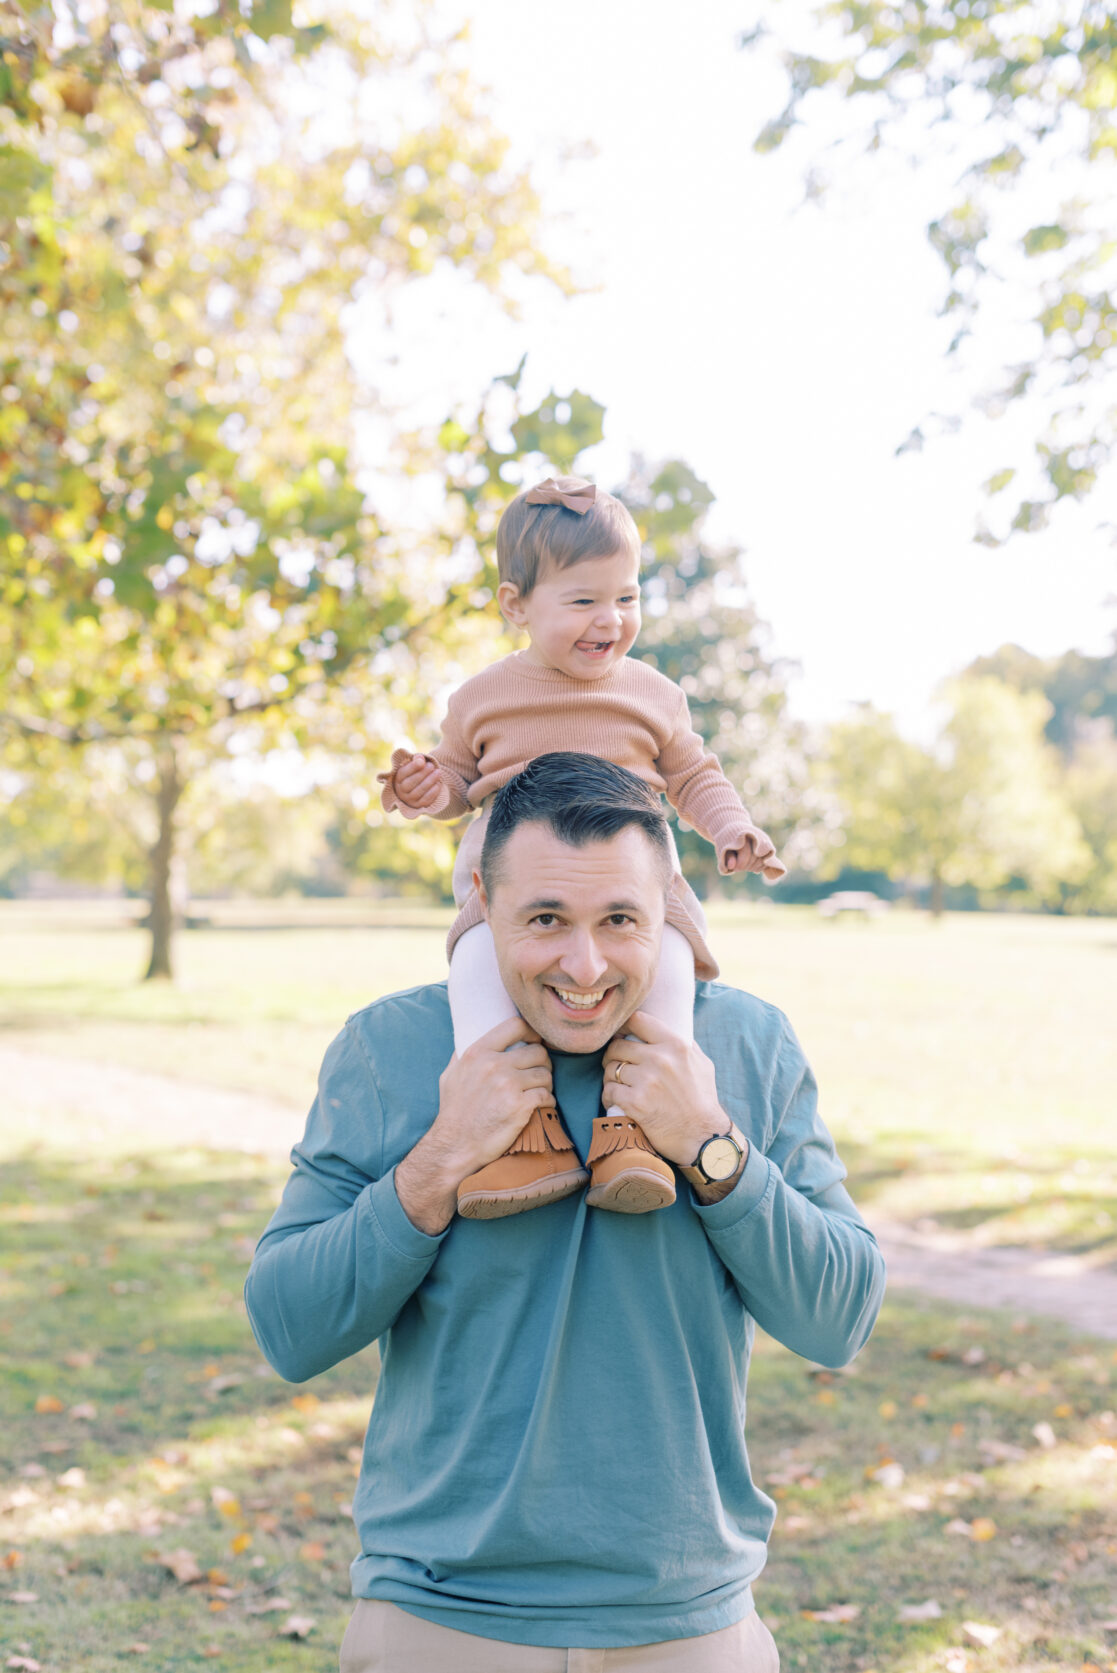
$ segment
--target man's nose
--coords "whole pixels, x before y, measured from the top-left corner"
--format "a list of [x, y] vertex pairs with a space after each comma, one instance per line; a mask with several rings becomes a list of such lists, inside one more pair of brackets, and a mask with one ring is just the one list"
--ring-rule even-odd
[[608, 961], [600, 952], [592, 935], [588, 931], [572, 935], [560, 959], [560, 970], [576, 985], [587, 990], [592, 989], [608, 967]]

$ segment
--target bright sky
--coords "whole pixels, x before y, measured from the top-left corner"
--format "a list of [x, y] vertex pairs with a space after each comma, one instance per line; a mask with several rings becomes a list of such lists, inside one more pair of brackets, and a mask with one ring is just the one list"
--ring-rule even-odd
[[[893, 711], [910, 730], [928, 729], [932, 691], [944, 676], [1010, 639], [1039, 654], [1106, 650], [1116, 618], [1114, 545], [1100, 523], [1114, 506], [1065, 507], [1045, 536], [1019, 537], [997, 553], [971, 543], [980, 482], [1006, 461], [1013, 417], [994, 424], [975, 416], [959, 435], [897, 458], [894, 449], [930, 411], [964, 411], [970, 390], [942, 362], [947, 328], [936, 316], [944, 274], [923, 233], [953, 175], [938, 161], [915, 173], [894, 157], [859, 166], [819, 208], [801, 206], [804, 150], [760, 159], [750, 151], [755, 130], [780, 106], [779, 82], [734, 44], [750, 18], [746, 0], [709, 0], [681, 9], [676, 0], [641, 0], [639, 7], [567, 0], [560, 11], [534, 0], [445, 0], [445, 14], [471, 18], [474, 73], [493, 89], [494, 115], [534, 170], [553, 228], [549, 244], [596, 292], [567, 303], [535, 286], [520, 323], [508, 323], [452, 286], [431, 292], [400, 317], [400, 377], [432, 418], [528, 353], [528, 397], [580, 387], [607, 406], [606, 443], [586, 464], [605, 485], [622, 478], [630, 452], [685, 458], [718, 495], [709, 531], [745, 546], [752, 589], [779, 653], [801, 663], [793, 704], [806, 718], [830, 719], [861, 698]], [[563, 163], [564, 150], [590, 138], [595, 158]]]

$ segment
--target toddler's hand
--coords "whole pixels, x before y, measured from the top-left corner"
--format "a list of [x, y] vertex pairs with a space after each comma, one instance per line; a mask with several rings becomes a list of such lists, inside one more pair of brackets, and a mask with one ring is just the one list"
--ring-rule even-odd
[[741, 869], [743, 865], [747, 864], [747, 856], [743, 861], [738, 850], [729, 850], [725, 852], [724, 863], [726, 871], [731, 873]]
[[437, 799], [441, 781], [441, 774], [438, 765], [422, 756], [414, 756], [396, 770], [395, 781], [397, 795], [410, 806], [422, 808], [433, 805]]

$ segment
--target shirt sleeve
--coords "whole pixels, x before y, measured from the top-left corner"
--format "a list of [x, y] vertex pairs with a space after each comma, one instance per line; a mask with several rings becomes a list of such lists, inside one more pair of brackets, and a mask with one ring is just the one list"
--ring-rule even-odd
[[383, 1112], [373, 1070], [351, 1022], [327, 1050], [304, 1136], [291, 1153], [293, 1168], [277, 1209], [257, 1246], [245, 1285], [246, 1310], [257, 1341], [268, 1362], [288, 1381], [300, 1383], [365, 1348], [391, 1326], [432, 1266], [444, 1235], [432, 1237], [413, 1226], [396, 1196], [394, 1168], [382, 1172]]
[[767, 881], [775, 882], [787, 872], [770, 838], [756, 826], [732, 783], [726, 778], [716, 754], [708, 748], [693, 726], [685, 694], [677, 687], [679, 705], [674, 730], [659, 756], [658, 766], [666, 784], [667, 797], [683, 819], [697, 830], [717, 851], [719, 870], [726, 875], [725, 856], [731, 851], [751, 853], [752, 861], [745, 869], [761, 871]]
[[818, 1112], [816, 1083], [791, 1027], [786, 1025], [771, 1090], [770, 1137], [763, 1149], [751, 1142], [748, 1159], [734, 1190], [719, 1202], [704, 1206], [692, 1194], [692, 1202], [748, 1310], [767, 1333], [793, 1351], [822, 1365], [838, 1367], [849, 1362], [869, 1338], [884, 1296], [885, 1262], [842, 1182], [846, 1172]]
[[458, 693], [451, 698], [438, 746], [425, 757], [437, 765], [441, 781], [438, 799], [431, 807], [420, 808], [407, 803], [400, 795], [396, 781], [399, 767], [414, 757], [412, 752], [401, 749], [394, 751], [389, 772], [376, 775], [382, 785], [381, 804], [385, 812], [399, 810], [408, 820], [424, 816], [447, 820], [459, 818], [472, 810], [468, 797], [469, 786], [480, 776], [478, 761], [470, 748]]

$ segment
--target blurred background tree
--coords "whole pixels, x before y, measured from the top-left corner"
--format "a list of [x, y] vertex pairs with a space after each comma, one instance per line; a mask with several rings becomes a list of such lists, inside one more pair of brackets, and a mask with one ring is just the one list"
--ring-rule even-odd
[[1050, 707], [1039, 693], [1020, 693], [994, 677], [973, 675], [953, 681], [944, 692], [951, 710], [934, 744], [925, 745], [902, 738], [891, 718], [867, 706], [856, 718], [830, 728], [823, 769], [839, 801], [843, 835], [827, 862], [831, 875], [842, 866], [880, 872], [913, 885], [929, 885], [932, 912], [942, 914], [946, 886], [969, 885], [983, 892], [1011, 887], [1024, 904], [1054, 905], [1088, 874], [1091, 857], [1062, 779], [1058, 756], [1043, 735]]
[[[768, 6], [742, 44], [776, 53], [787, 74], [787, 103], [755, 141], [759, 151], [773, 151], [801, 126], [809, 136], [816, 113], [840, 127], [828, 164], [814, 146], [809, 188], [817, 197], [847, 151], [889, 151], [941, 165], [945, 154], [956, 162], [955, 184], [926, 231], [948, 274], [943, 311], [957, 325], [948, 352], [961, 358], [968, 338], [987, 339], [1009, 322], [1021, 349], [994, 384], [978, 391], [978, 404], [992, 417], [1025, 398], [1035, 413], [1037, 432], [1030, 476], [1024, 462], [1010, 457], [985, 485], [988, 495], [1007, 494], [1012, 508], [998, 518], [998, 532], [982, 522], [977, 538], [995, 545], [1013, 531], [1042, 529], [1059, 499], [1087, 497], [1113, 454], [1117, 425], [1112, 383], [1117, 337], [1112, 236], [1117, 210], [1117, 17], [1107, 0], [1057, 0], [1039, 9], [1028, 0], [942, 0], [895, 6], [891, 0], [829, 0], [809, 6], [806, 17]], [[921, 445], [922, 429], [907, 444]]]
[[[714, 495], [686, 463], [674, 459], [655, 466], [636, 458], [625, 482], [616, 490], [632, 512], [643, 538], [644, 625], [634, 653], [683, 687], [696, 729], [715, 753], [757, 823], [769, 833], [789, 868], [812, 869], [828, 840], [828, 801], [809, 771], [806, 728], [788, 713], [787, 680], [794, 666], [773, 654], [769, 630], [748, 593], [744, 552], [733, 546], [711, 546], [702, 529]], [[713, 848], [684, 825], [677, 839], [687, 875], [705, 894], [723, 889]]]
[[81, 750], [112, 740], [130, 745], [116, 757], [155, 811], [149, 857], [152, 944], [148, 976], [171, 971], [172, 878], [181, 802], [188, 783], [230, 750], [320, 742], [350, 753], [367, 749], [411, 698], [395, 649], [419, 638], [428, 665], [452, 642], [454, 599], [441, 600], [438, 568], [415, 562], [416, 540], [387, 527], [356, 481], [355, 424], [385, 412], [378, 393], [353, 372], [345, 328], [447, 263], [503, 299], [510, 271], [569, 282], [541, 251], [537, 201], [527, 175], [505, 166], [506, 143], [482, 113], [452, 36], [438, 33], [430, 6], [380, 8], [375, 23], [331, 6], [328, 27], [294, 28], [288, 3], [225, 4], [189, 19], [159, 4], [90, 5], [58, 22], [51, 7], [4, 5], [0, 174], [0, 559], [3, 565], [0, 654], [7, 764], [18, 776], [34, 773], [44, 741]]

